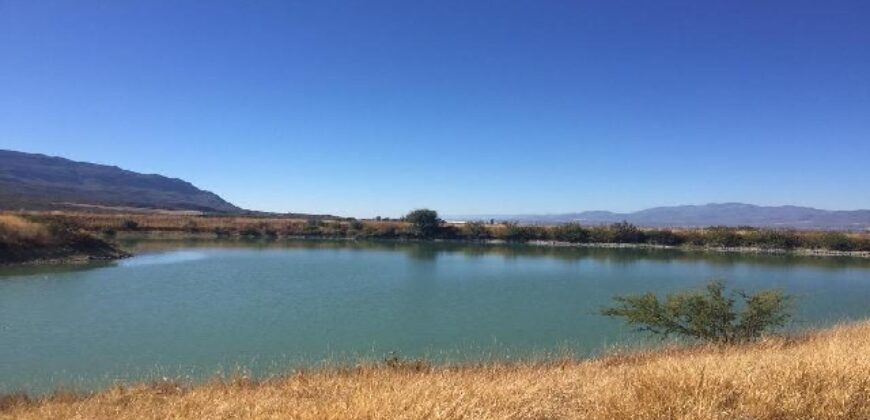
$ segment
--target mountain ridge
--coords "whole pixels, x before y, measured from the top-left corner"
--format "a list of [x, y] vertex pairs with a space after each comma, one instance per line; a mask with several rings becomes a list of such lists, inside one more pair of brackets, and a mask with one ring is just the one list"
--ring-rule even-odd
[[485, 215], [470, 215], [447, 217], [456, 220], [485, 220], [494, 219], [536, 224], [577, 222], [583, 224], [604, 224], [625, 221], [641, 226], [650, 227], [687, 227], [732, 226], [773, 227], [782, 228], [864, 230], [870, 229], [870, 210], [827, 210], [793, 205], [765, 206], [735, 202], [694, 205], [662, 206], [624, 213], [600, 210], [555, 214]]
[[76, 161], [59, 157], [0, 149], [0, 209], [11, 210], [53, 210], [81, 206], [123, 207], [168, 210], [181, 210], [220, 213], [234, 213], [244, 211], [212, 192], [200, 189], [188, 181], [156, 174], [143, 174], [115, 166]]

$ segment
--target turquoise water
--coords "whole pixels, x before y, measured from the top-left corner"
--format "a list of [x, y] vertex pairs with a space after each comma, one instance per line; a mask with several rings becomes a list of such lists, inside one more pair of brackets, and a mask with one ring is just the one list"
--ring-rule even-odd
[[40, 392], [58, 387], [93, 389], [121, 380], [142, 380], [163, 376], [198, 378], [242, 368], [260, 376], [279, 373], [294, 367], [365, 358], [380, 359], [392, 351], [404, 357], [427, 357], [437, 361], [522, 357], [569, 350], [583, 355], [598, 352], [612, 345], [636, 342], [641, 336], [621, 326], [620, 321], [596, 315], [613, 295], [653, 291], [661, 293], [698, 286], [712, 278], [726, 279], [730, 286], [749, 290], [779, 286], [797, 297], [795, 329], [870, 316], [870, 261], [861, 259], [690, 253], [672, 250], [578, 249], [519, 246], [311, 241], [264, 243], [164, 243], [147, 241], [127, 244], [138, 256], [115, 263], [88, 266], [0, 268], [0, 391], [25, 390]]

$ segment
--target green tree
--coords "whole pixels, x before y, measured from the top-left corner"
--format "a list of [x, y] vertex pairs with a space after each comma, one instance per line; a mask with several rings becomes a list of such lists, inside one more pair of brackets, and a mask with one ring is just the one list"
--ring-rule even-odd
[[[602, 310], [602, 315], [625, 318], [627, 324], [635, 326], [642, 331], [646, 331], [665, 337], [675, 334], [700, 340], [725, 344], [743, 342], [758, 339], [763, 333], [783, 327], [790, 318], [790, 297], [779, 290], [763, 290], [751, 295], [737, 290], [726, 294], [724, 283], [718, 280], [708, 283], [704, 291], [689, 291], [671, 294], [661, 301], [653, 292], [637, 296], [618, 296], [614, 298], [616, 306]], [[738, 298], [743, 301], [738, 307]]]
[[437, 234], [441, 224], [443, 222], [438, 216], [436, 211], [428, 209], [417, 209], [407, 214], [404, 218], [405, 221], [412, 224], [413, 230], [416, 235], [423, 237], [432, 237]]

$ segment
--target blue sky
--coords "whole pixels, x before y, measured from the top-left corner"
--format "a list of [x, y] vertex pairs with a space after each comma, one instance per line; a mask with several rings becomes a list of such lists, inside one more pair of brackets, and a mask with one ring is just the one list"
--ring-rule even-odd
[[56, 155], [182, 178], [246, 208], [362, 216], [395, 216], [424, 205], [449, 214], [498, 213], [548, 213], [595, 209], [627, 211], [660, 205], [736, 201], [764, 204], [794, 204], [836, 209], [870, 208], [870, 2], [864, 1], [359, 1], [54, 1], [0, 0], [0, 148]]

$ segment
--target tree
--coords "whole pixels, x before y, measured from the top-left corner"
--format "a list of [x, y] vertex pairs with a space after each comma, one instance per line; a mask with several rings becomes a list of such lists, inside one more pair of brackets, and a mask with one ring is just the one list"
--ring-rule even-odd
[[[737, 290], [726, 295], [723, 281], [709, 282], [703, 291], [690, 291], [671, 294], [661, 301], [652, 293], [636, 296], [614, 296], [616, 306], [602, 310], [602, 314], [608, 316], [623, 317], [629, 325], [637, 326], [638, 330], [650, 332], [665, 337], [674, 334], [711, 342], [726, 344], [755, 340], [764, 333], [782, 327], [790, 318], [790, 297], [775, 289], [763, 290], [751, 295]], [[738, 297], [743, 301], [738, 310], [737, 306]]]
[[614, 242], [619, 243], [640, 243], [644, 241], [644, 233], [634, 225], [625, 221], [618, 223], [614, 223], [610, 225], [610, 229], [612, 232]]
[[432, 237], [436, 235], [442, 222], [436, 211], [428, 209], [417, 209], [407, 214], [404, 218], [405, 221], [412, 224], [414, 232], [416, 235], [424, 237]]

